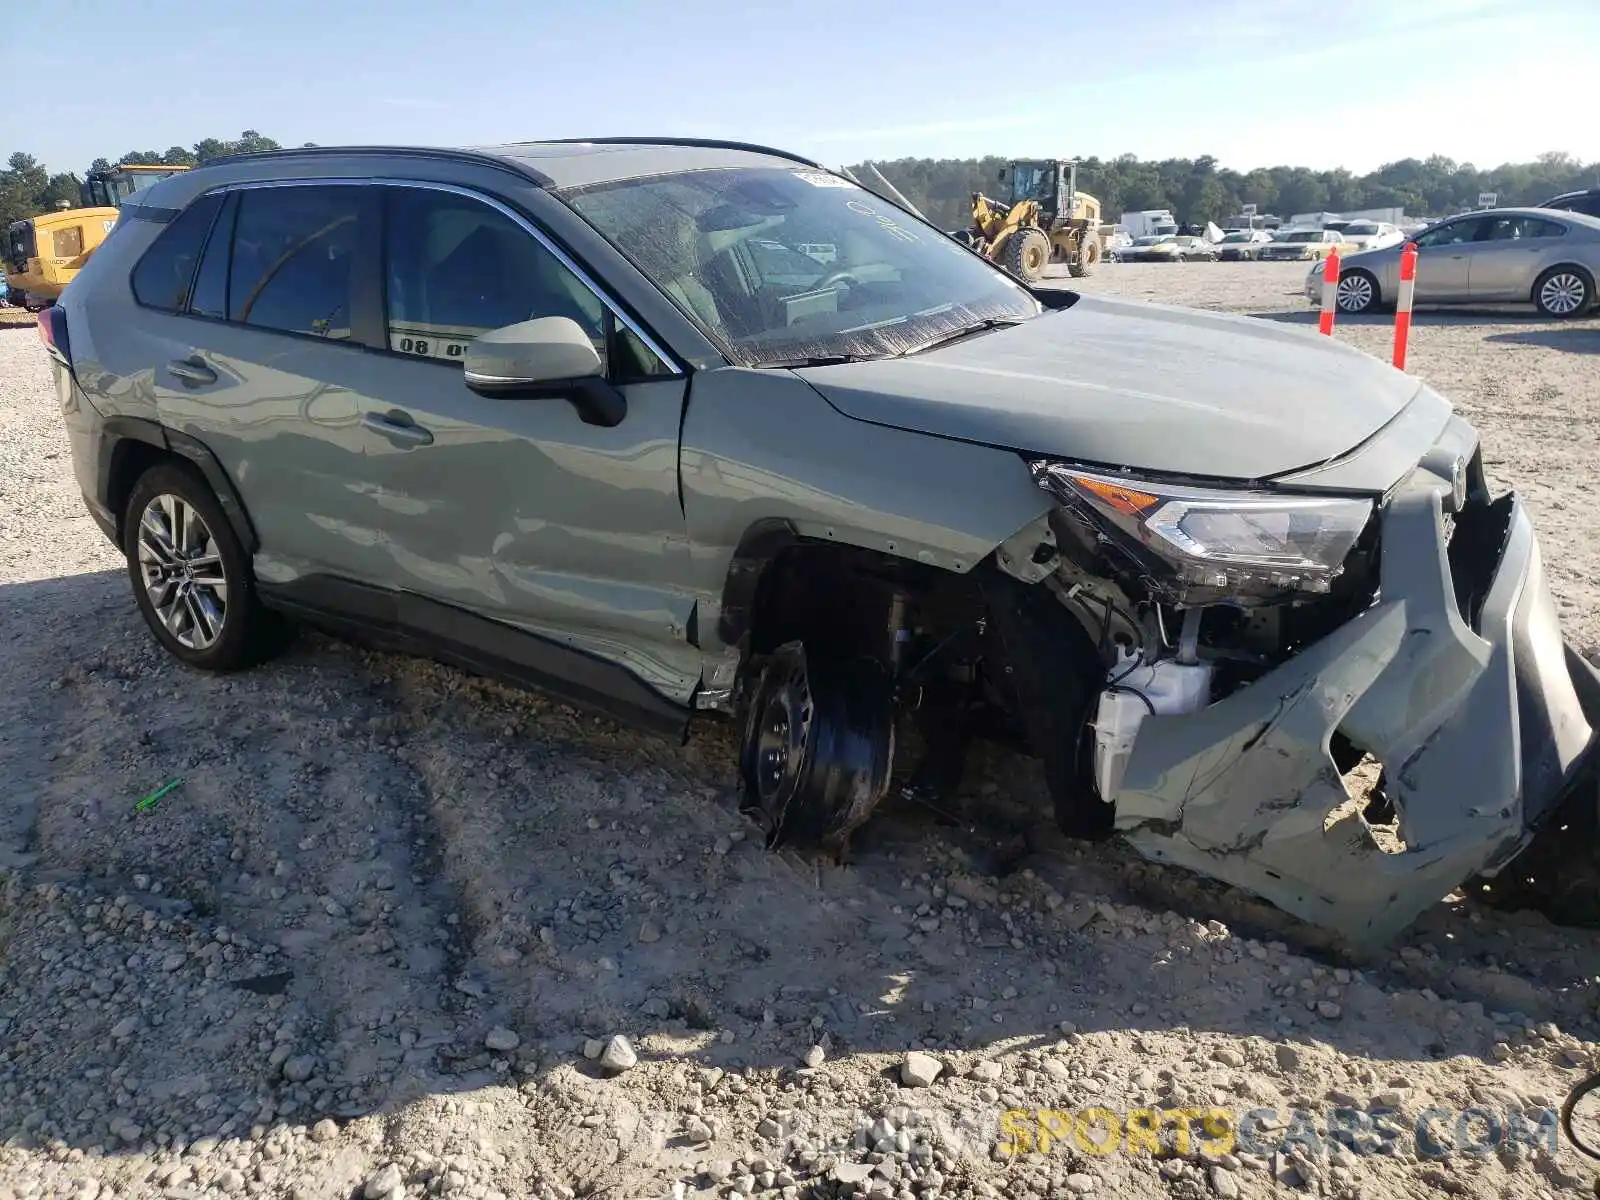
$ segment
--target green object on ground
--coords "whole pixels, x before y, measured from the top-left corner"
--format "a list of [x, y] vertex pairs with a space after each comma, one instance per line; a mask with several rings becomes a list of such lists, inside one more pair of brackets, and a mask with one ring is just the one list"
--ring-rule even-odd
[[136, 811], [146, 810], [154, 807], [160, 800], [183, 784], [184, 780], [180, 777], [172, 780], [151, 792], [139, 801], [135, 807]]

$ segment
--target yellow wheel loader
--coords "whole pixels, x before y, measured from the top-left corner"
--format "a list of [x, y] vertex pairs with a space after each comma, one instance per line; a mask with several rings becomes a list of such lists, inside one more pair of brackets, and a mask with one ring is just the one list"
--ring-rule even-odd
[[1007, 187], [1008, 200], [997, 200], [980, 193], [972, 193], [972, 227], [958, 235], [977, 251], [1029, 284], [1037, 282], [1050, 262], [1065, 263], [1072, 277], [1089, 275], [1105, 254], [1099, 200], [1076, 189], [1076, 160], [1018, 160], [1000, 169], [999, 182]]
[[95, 250], [114, 229], [121, 202], [136, 191], [188, 168], [184, 166], [150, 165], [125, 165], [106, 172], [92, 174], [82, 186], [82, 207], [46, 213], [13, 222], [4, 231], [4, 240], [0, 250], [11, 303], [36, 311], [53, 304]]

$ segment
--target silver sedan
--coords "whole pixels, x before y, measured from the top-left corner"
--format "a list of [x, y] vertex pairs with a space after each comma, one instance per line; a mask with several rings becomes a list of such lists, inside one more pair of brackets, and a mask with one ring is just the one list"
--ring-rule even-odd
[[[1470, 213], [1435, 223], [1412, 239], [1419, 249], [1414, 302], [1424, 304], [1532, 302], [1546, 317], [1564, 318], [1582, 315], [1595, 308], [1600, 271], [1600, 219], [1575, 213], [1533, 208], [1509, 208]], [[1337, 297], [1338, 311], [1354, 314], [1393, 304], [1398, 291], [1402, 244], [1352, 254], [1342, 261]], [[1306, 275], [1305, 288], [1308, 299], [1320, 304], [1323, 267], [1319, 264]]]

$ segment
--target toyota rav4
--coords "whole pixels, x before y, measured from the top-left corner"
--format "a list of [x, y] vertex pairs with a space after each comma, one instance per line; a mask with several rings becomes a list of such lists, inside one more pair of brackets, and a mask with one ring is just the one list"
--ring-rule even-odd
[[[1026, 287], [905, 209], [817, 164], [773, 149], [689, 139], [604, 139], [467, 150], [311, 149], [219, 161], [143, 190], [42, 325], [88, 510], [125, 554], [135, 599], [156, 639], [187, 665], [239, 669], [274, 652], [286, 616], [413, 650], [681, 736], [699, 713], [739, 720], [746, 803], [769, 837], [838, 853], [890, 790], [932, 795], [956, 786], [970, 738], [1009, 733], [1041, 759], [1056, 819], [1075, 837], [1125, 836], [1146, 856], [1207, 872], [1357, 940], [1381, 940], [1468, 879], [1492, 877], [1573, 804], [1591, 809], [1600, 677], [1563, 642], [1528, 514], [1515, 494], [1491, 495], [1474, 431], [1424, 383], [1336, 342], [1265, 321]], [[1363, 761], [1382, 784], [1364, 805], [1344, 782]]]

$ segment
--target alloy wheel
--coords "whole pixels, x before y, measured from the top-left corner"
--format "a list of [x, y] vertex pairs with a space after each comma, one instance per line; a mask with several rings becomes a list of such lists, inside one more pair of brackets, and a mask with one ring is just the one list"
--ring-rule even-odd
[[1587, 296], [1587, 285], [1581, 277], [1571, 272], [1558, 272], [1544, 281], [1539, 290], [1540, 306], [1548, 313], [1558, 316], [1567, 316], [1573, 314], [1585, 303]]
[[168, 493], [152, 497], [140, 517], [137, 551], [140, 574], [151, 606], [169, 634], [182, 646], [202, 651], [215, 644], [222, 633], [227, 616], [229, 584], [218, 544], [201, 514], [183, 498]]
[[1360, 313], [1370, 307], [1374, 299], [1374, 290], [1372, 282], [1367, 276], [1360, 274], [1350, 274], [1340, 279], [1337, 288], [1337, 305], [1340, 310], [1349, 313]]

